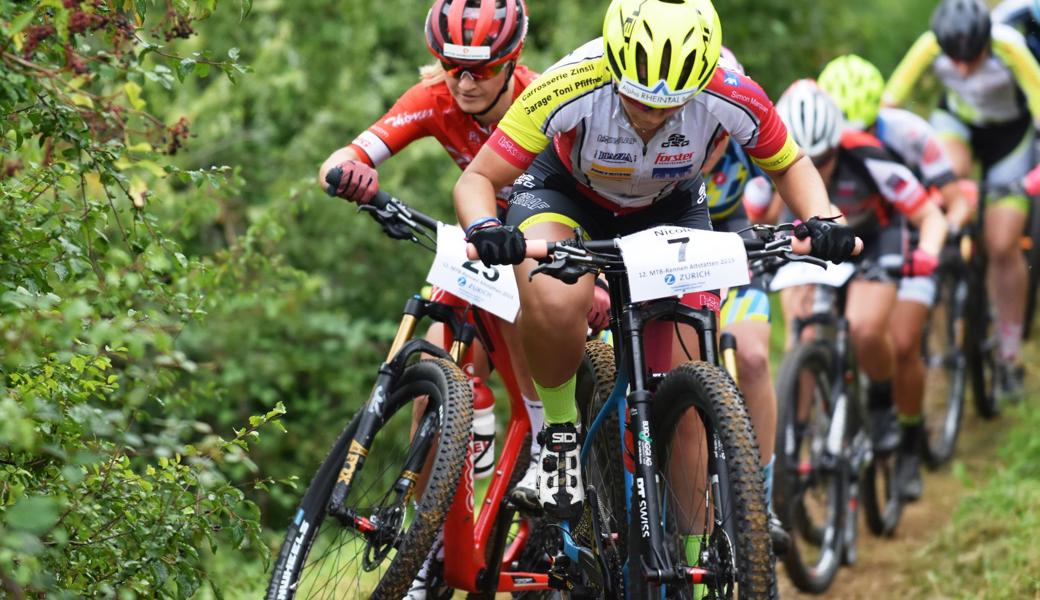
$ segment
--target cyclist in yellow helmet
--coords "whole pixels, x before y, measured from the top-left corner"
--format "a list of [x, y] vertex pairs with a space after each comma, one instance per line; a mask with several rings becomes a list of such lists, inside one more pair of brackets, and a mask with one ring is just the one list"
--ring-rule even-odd
[[[539, 491], [543, 508], [550, 517], [569, 518], [579, 513], [584, 495], [578, 462], [580, 434], [575, 400], [575, 373], [582, 357], [586, 327], [574, 319], [591, 304], [594, 278], [582, 275], [572, 286], [550, 277], [527, 278], [536, 263], [524, 258], [525, 236], [553, 241], [570, 238], [576, 225], [597, 239], [629, 234], [663, 224], [710, 229], [701, 169], [712, 147], [727, 133], [772, 179], [795, 213], [807, 222], [814, 255], [841, 261], [852, 255], [855, 239], [846, 226], [818, 218], [831, 214], [827, 193], [816, 170], [794, 142], [764, 91], [752, 79], [718, 66], [722, 28], [710, 0], [612, 0], [605, 17], [602, 38], [584, 44], [550, 68], [524, 91], [455, 186], [456, 211], [481, 259], [490, 264], [515, 264], [522, 309], [519, 325], [535, 382], [545, 407], [542, 464], [559, 468], [540, 472]], [[645, 343], [652, 369], [661, 372], [673, 363], [669, 338], [661, 344]], [[494, 217], [494, 190], [516, 180], [504, 223]], [[718, 307], [718, 295], [698, 294], [683, 299], [689, 304]], [[680, 452], [669, 468], [695, 464]], [[691, 522], [679, 526], [692, 532]]]
[[[818, 85], [833, 98], [844, 114], [848, 125], [876, 136], [899, 161], [910, 168], [925, 187], [931, 190], [933, 199], [946, 208], [947, 220], [953, 233], [947, 238], [957, 240], [957, 234], [971, 218], [973, 209], [966, 197], [936, 130], [922, 118], [907, 110], [881, 107], [881, 96], [886, 82], [879, 70], [867, 60], [855, 55], [844, 55], [829, 62], [819, 76]], [[892, 380], [870, 388], [869, 398], [879, 447], [899, 447], [896, 485], [906, 500], [919, 499], [922, 489], [919, 464], [925, 441], [922, 413], [925, 385], [925, 367], [920, 348], [925, 322], [936, 295], [935, 279], [930, 276], [904, 276], [899, 280], [897, 298], [888, 322], [896, 357], [896, 367]], [[900, 428], [896, 430], [891, 408], [894, 400]], [[918, 231], [915, 227], [911, 234], [916, 237]]]

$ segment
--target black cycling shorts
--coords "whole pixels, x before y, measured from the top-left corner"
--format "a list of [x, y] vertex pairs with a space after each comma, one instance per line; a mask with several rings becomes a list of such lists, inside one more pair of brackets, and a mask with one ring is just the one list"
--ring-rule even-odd
[[540, 222], [553, 222], [581, 228], [590, 239], [608, 239], [631, 234], [661, 225], [668, 225], [707, 230], [712, 230], [703, 183], [699, 177], [643, 209], [619, 215], [597, 204], [578, 189], [578, 183], [555, 154], [551, 147], [539, 154], [524, 174], [514, 183], [505, 222], [522, 230]]

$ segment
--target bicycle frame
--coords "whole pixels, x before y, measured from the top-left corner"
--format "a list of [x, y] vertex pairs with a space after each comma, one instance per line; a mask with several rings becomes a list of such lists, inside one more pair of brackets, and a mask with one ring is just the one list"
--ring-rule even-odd
[[[508, 570], [529, 534], [526, 523], [522, 523], [516, 537], [508, 549], [505, 545], [510, 528], [499, 520], [506, 515], [511, 519], [505, 498], [518, 456], [525, 450], [524, 441], [530, 428], [525, 406], [506, 346], [496, 320], [480, 310], [470, 306], [466, 311], [467, 320], [475, 325], [480, 339], [506, 387], [510, 400], [510, 415], [504, 444], [479, 514], [474, 523], [473, 473], [469, 454], [459, 486], [444, 524], [444, 576], [447, 586], [470, 592], [506, 592], [548, 589], [547, 573], [515, 572]], [[486, 556], [490, 543], [493, 556], [503, 556], [497, 564], [487, 564]]]
[[[700, 583], [712, 579], [715, 574], [701, 567], [686, 567], [680, 570], [673, 564], [668, 564], [661, 527], [662, 519], [656, 481], [658, 467], [650, 435], [652, 393], [648, 389], [665, 375], [648, 372], [643, 348], [644, 328], [650, 322], [663, 320], [691, 326], [698, 334], [700, 359], [719, 366], [717, 339], [718, 327], [716, 313], [709, 309], [696, 309], [683, 305], [677, 300], [662, 300], [641, 304], [631, 303], [628, 283], [623, 273], [607, 272], [612, 304], [612, 331], [615, 341], [615, 355], [620, 367], [613, 391], [589, 428], [581, 454], [582, 463], [587, 464], [592, 439], [598, 435], [611, 411], [618, 413], [619, 434], [624, 439], [627, 413], [631, 415], [631, 427], [638, 440], [634, 474], [625, 469], [626, 501], [630, 531], [634, 512], [638, 517], [642, 551], [638, 574], [654, 584]], [[730, 498], [722, 498], [722, 490], [729, 490], [725, 455], [718, 440], [707, 431], [709, 445], [713, 450], [708, 457], [708, 470], [720, 477], [712, 483], [716, 517], [724, 514], [721, 507], [730, 505]], [[568, 536], [563, 536], [567, 555], [577, 555], [577, 549]], [[729, 521], [715, 522], [715, 526], [732, 529]], [[630, 563], [625, 567], [629, 575], [633, 572], [630, 555]], [[726, 531], [734, 539], [732, 531]]]

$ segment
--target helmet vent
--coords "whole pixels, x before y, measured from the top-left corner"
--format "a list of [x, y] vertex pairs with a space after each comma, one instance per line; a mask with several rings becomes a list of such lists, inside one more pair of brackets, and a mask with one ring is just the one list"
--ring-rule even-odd
[[[616, 54], [613, 48], [607, 45], [607, 54], [611, 69], [613, 73], [616, 78], [620, 79], [622, 71], [617, 62], [615, 56]], [[624, 58], [622, 54], [622, 62]]]
[[678, 81], [678, 85], [683, 89], [687, 88], [693, 69], [695, 57], [695, 53], [689, 53], [684, 62]]
[[659, 75], [659, 79], [667, 81], [670, 69], [672, 48], [670, 40], [666, 40], [661, 55], [661, 63]]
[[648, 77], [648, 62], [646, 49], [642, 43], [636, 44], [636, 69], [640, 83], [644, 86], [649, 86]]

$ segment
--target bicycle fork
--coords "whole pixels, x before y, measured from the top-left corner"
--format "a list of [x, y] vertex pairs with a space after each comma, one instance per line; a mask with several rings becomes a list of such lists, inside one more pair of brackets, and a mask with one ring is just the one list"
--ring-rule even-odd
[[[393, 415], [403, 402], [412, 399], [407, 388], [395, 393], [394, 386], [404, 369], [406, 361], [413, 353], [422, 352], [460, 362], [468, 349], [474, 336], [473, 328], [453, 320], [451, 307], [413, 297], [406, 304], [402, 318], [386, 359], [379, 367], [377, 378], [370, 395], [358, 416], [358, 427], [348, 449], [327, 504], [328, 513], [344, 525], [355, 529], [376, 542], [387, 536], [395, 536], [406, 505], [414, 496], [420, 473], [438, 435], [440, 416], [435, 408], [429, 405], [416, 426], [403, 467], [391, 489], [393, 500], [375, 513], [366, 517], [358, 514], [346, 505], [354, 475], [363, 466], [374, 438], [388, 416]], [[447, 324], [458, 334], [449, 353], [424, 340], [413, 338], [419, 321], [426, 316]]]

